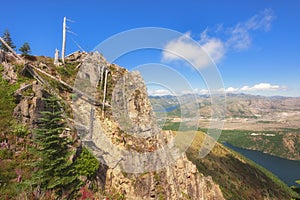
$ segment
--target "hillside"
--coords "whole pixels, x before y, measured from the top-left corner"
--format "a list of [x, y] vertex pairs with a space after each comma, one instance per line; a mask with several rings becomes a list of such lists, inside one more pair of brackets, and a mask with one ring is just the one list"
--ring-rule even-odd
[[240, 130], [223, 130], [221, 135], [219, 139], [220, 142], [227, 142], [235, 146], [240, 147], [247, 149], [256, 150], [276, 156], [292, 160], [300, 160], [300, 137], [298, 129], [288, 129], [290, 130], [268, 131], [262, 131]]
[[[240, 94], [228, 94], [226, 98], [226, 115], [225, 115], [223, 131], [220, 137], [221, 142], [225, 141], [236, 146], [249, 149], [262, 151], [270, 154], [289, 159], [296, 160], [300, 160], [300, 136], [299, 132], [300, 124], [299, 125], [300, 114], [299, 110], [300, 104], [300, 98], [292, 97], [269, 97]], [[179, 106], [177, 97], [171, 96], [164, 96], [160, 97], [150, 97], [151, 103], [163, 106], [164, 108], [175, 107], [172, 111], [168, 112], [165, 119], [166, 123], [165, 128], [175, 127], [181, 117], [181, 107], [191, 107], [189, 99], [189, 96], [185, 96], [186, 101]], [[197, 96], [199, 107], [198, 111], [200, 114], [199, 123], [200, 129], [204, 130], [209, 127], [212, 108], [211, 107], [210, 99], [207, 95]], [[191, 126], [195, 126], [195, 124], [190, 124]]]
[[213, 149], [205, 158], [201, 159], [198, 158], [198, 150], [200, 149], [204, 136], [204, 132], [198, 132], [192, 144], [188, 150], [187, 153], [188, 158], [196, 165], [199, 171], [206, 175], [212, 176], [214, 181], [219, 185], [226, 199], [253, 199], [253, 200], [266, 198], [269, 199], [290, 199], [288, 194], [292, 193], [288, 187], [276, 177], [266, 170], [238, 154], [218, 143]]
[[[162, 131], [158, 128], [152, 108], [147, 95], [146, 87], [140, 74], [135, 72], [130, 72], [114, 64], [107, 63], [104, 57], [97, 53], [88, 54], [77, 52], [68, 57], [64, 66], [53, 66], [53, 59], [45, 57], [31, 57], [23, 63], [6, 55], [6, 62], [1, 63], [0, 99], [1, 112], [0, 124], [1, 131], [0, 146], [0, 199], [55, 199], [60, 198], [93, 199], [204, 199], [255, 199], [291, 199], [291, 193], [285, 186], [266, 175], [254, 165], [218, 144], [211, 154], [203, 160], [198, 159], [196, 151], [201, 139], [200, 134], [186, 154], [178, 153], [176, 147], [180, 142], [174, 144], [170, 142], [173, 136], [171, 131]], [[81, 183], [76, 195], [71, 196], [65, 188], [45, 190], [31, 185], [34, 172], [42, 170], [30, 164], [39, 160], [38, 155], [31, 150], [37, 146], [34, 129], [41, 125], [41, 111], [47, 111], [45, 99], [53, 95], [60, 100], [60, 108], [63, 112], [61, 121], [66, 124], [61, 137], [68, 138], [70, 142], [68, 148], [70, 156], [68, 162], [75, 166], [75, 176]], [[242, 189], [238, 189], [241, 183], [245, 184]], [[179, 141], [185, 137], [179, 134]], [[163, 151], [168, 147], [173, 151]]]

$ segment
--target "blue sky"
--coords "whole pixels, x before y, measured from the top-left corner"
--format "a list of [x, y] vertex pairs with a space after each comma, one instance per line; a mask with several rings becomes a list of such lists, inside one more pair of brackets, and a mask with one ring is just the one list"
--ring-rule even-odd
[[[248, 1], [229, 0], [193, 1], [189, 0], [185, 1], [172, 0], [158, 1], [143, 0], [121, 1], [104, 1], [100, 0], [88, 1], [55, 0], [49, 1], [34, 0], [22, 1], [11, 0], [1, 2], [0, 22], [0, 34], [8, 28], [15, 44], [18, 48], [25, 42], [29, 42], [32, 50], [32, 54], [39, 55], [53, 56], [55, 48], [61, 49], [61, 40], [62, 20], [64, 16], [76, 22], [68, 22], [68, 26], [76, 35], [68, 33], [67, 44], [67, 54], [79, 49], [76, 43], [87, 51], [91, 51], [100, 43], [106, 39], [120, 32], [135, 28], [148, 27], [161, 27], [171, 29], [180, 32], [190, 39], [199, 42], [215, 61], [224, 83], [225, 89], [229, 92], [242, 92], [254, 94], [271, 95], [300, 96], [300, 11], [300, 2], [295, 0], [283, 1], [256, 0]], [[129, 69], [150, 62], [167, 64], [186, 76], [195, 91], [202, 93], [206, 92], [205, 84], [196, 77], [191, 76], [185, 72], [193, 73], [177, 62], [179, 59], [166, 54], [162, 51], [147, 51], [131, 53], [115, 62]], [[180, 47], [185, 56], [194, 59], [191, 46], [184, 40], [175, 37], [173, 41], [166, 41], [166, 48], [176, 49]], [[152, 94], [164, 94], [165, 89], [159, 89]]]

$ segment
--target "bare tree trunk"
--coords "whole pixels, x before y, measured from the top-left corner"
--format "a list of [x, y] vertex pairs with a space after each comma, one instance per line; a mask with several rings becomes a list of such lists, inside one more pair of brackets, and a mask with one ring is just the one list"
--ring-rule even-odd
[[105, 66], [103, 66], [105, 65], [101, 66], [100, 75], [100, 91], [102, 89], [104, 74], [105, 70]]
[[107, 79], [109, 71], [106, 69], [105, 72], [104, 86], [103, 97], [102, 111], [104, 115], [104, 106], [106, 101], [106, 97], [107, 83]]
[[87, 139], [90, 140], [92, 140], [94, 129], [93, 130], [94, 126], [94, 118], [95, 120], [94, 116], [94, 112], [95, 112], [93, 105], [91, 105], [90, 120], [90, 126], [88, 135]]
[[126, 77], [124, 74], [123, 79], [123, 89], [122, 87], [123, 93], [122, 91], [123, 95], [123, 99], [122, 99], [124, 103], [124, 106], [123, 104], [124, 108], [124, 112], [127, 113], [127, 106], [126, 95], [125, 97], [126, 93]]
[[[35, 70], [45, 75], [58, 82], [66, 87], [72, 92], [74, 92], [81, 96], [86, 98], [87, 101], [96, 106], [102, 106], [104, 105], [100, 102], [97, 102], [94, 97], [91, 96], [76, 88], [69, 85], [65, 82], [53, 76], [34, 66], [30, 65], [28, 65], [29, 69]], [[45, 84], [45, 82], [41, 81], [39, 81], [43, 84]], [[108, 104], [103, 106], [107, 106], [111, 106]], [[38, 74], [36, 73], [35, 73], [36, 75]], [[39, 80], [38, 77], [37, 80]], [[47, 87], [50, 88], [50, 86]]]
[[54, 65], [59, 66], [60, 65], [59, 60], [59, 51], [57, 48], [55, 51], [54, 64]]
[[24, 63], [24, 60], [10, 47], [0, 36], [0, 41], [10, 50], [15, 57]]
[[66, 41], [66, 17], [64, 17], [63, 22], [63, 35], [62, 46], [62, 50], [61, 54], [62, 53], [61, 55], [62, 63], [65, 64], [65, 59], [64, 61], [65, 55]]

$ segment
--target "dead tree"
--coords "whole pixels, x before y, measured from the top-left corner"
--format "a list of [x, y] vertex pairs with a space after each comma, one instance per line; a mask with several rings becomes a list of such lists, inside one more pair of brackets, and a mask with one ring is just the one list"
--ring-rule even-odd
[[59, 58], [59, 51], [57, 48], [55, 51], [54, 61], [54, 65], [59, 66], [60, 65]]
[[62, 50], [61, 55], [62, 63], [65, 64], [65, 60], [63, 59], [65, 59], [65, 55], [66, 41], [66, 27], [67, 29], [66, 24], [66, 17], [64, 17], [63, 22], [63, 35], [62, 46]]
[[0, 36], [0, 41], [7, 47], [9, 51], [11, 51], [12, 54], [23, 63], [24, 63], [24, 60], [10, 47]]

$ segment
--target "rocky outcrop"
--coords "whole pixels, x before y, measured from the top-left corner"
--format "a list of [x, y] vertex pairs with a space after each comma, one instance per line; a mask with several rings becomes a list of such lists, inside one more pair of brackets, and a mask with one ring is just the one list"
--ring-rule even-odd
[[11, 84], [15, 84], [17, 80], [18, 76], [16, 70], [17, 72], [16, 66], [9, 63], [4, 62], [2, 63], [3, 69], [2, 76], [4, 80], [8, 81]]
[[114, 87], [112, 98], [112, 113], [115, 119], [117, 119], [119, 126], [123, 130], [128, 134], [146, 138], [158, 134], [160, 131], [157, 125], [155, 120], [155, 116], [152, 110], [151, 104], [148, 99], [147, 90], [141, 75], [136, 70], [130, 73], [126, 73], [122, 76]]
[[107, 165], [108, 169], [97, 174], [104, 176], [100, 173], [105, 173], [105, 183], [104, 187], [107, 194], [117, 193], [128, 199], [224, 199], [219, 188], [210, 177], [203, 176], [197, 169], [186, 157], [184, 152], [180, 152], [179, 142], [174, 141], [172, 132], [166, 132], [159, 129], [150, 103], [147, 94], [147, 90], [141, 75], [137, 72], [129, 72], [115, 65], [107, 63], [100, 54], [94, 53], [86, 57], [81, 66], [81, 70], [78, 74], [77, 79], [78, 86], [81, 91], [94, 92], [94, 96], [101, 96], [102, 91], [95, 88], [84, 88], [82, 83], [89, 87], [97, 87], [101, 81], [101, 77], [97, 76], [101, 71], [101, 67], [105, 65], [111, 73], [110, 80], [107, 86], [109, 99], [106, 103], [111, 105], [104, 110], [100, 107], [96, 107], [81, 99], [76, 99], [72, 105], [78, 132], [84, 144], [89, 147], [102, 163]]
[[84, 52], [77, 51], [72, 53], [68, 55], [67, 55], [65, 59], [68, 61], [74, 62], [72, 61], [80, 62], [84, 59], [87, 54], [88, 53]]
[[175, 162], [175, 163], [161, 170], [142, 174], [127, 174], [117, 170], [110, 169], [107, 171], [106, 184], [106, 192], [110, 193], [113, 191], [118, 191], [122, 194], [125, 194], [126, 199], [206, 199], [210, 200], [215, 199], [224, 199], [219, 186], [214, 183], [211, 177], [206, 177], [199, 173], [195, 166], [184, 157]]
[[4, 62], [9, 63], [16, 62], [18, 61], [14, 55], [12, 55], [14, 54], [10, 52], [6, 52], [0, 49], [0, 63]]
[[[45, 102], [41, 99], [50, 96], [36, 80], [32, 84], [28, 85], [21, 85], [21, 88], [15, 92], [15, 96], [19, 104], [15, 107], [13, 115], [23, 124], [26, 124], [32, 127], [33, 127], [38, 123], [38, 119], [42, 116], [40, 116], [40, 111], [43, 111], [45, 108]], [[26, 89], [21, 89], [24, 88]]]

